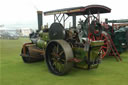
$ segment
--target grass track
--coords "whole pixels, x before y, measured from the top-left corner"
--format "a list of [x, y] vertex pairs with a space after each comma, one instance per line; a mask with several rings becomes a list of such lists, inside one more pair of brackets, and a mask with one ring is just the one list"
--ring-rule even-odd
[[114, 57], [108, 57], [103, 60], [98, 69], [94, 69], [89, 71], [87, 70], [75, 69], [74, 67], [72, 70], [68, 75], [64, 76], [56, 76], [52, 74], [49, 72], [45, 63], [46, 62], [40, 62], [36, 63], [28, 64], [23, 63], [23, 62], [20, 56], [19, 57], [21, 49], [23, 43], [30, 41], [26, 38], [22, 38], [18, 40], [0, 40], [0, 85], [128, 85], [128, 51], [121, 54], [121, 56], [123, 60], [122, 62], [117, 62]]

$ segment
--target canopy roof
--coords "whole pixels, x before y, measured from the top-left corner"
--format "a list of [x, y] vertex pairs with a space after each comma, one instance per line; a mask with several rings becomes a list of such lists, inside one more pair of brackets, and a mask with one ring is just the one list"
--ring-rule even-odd
[[75, 15], [86, 15], [91, 14], [104, 13], [110, 13], [111, 11], [111, 9], [103, 5], [90, 5], [86, 6], [77, 7], [69, 8], [61, 9], [49, 11], [44, 12], [44, 15], [48, 15], [61, 14], [66, 14], [70, 16]]

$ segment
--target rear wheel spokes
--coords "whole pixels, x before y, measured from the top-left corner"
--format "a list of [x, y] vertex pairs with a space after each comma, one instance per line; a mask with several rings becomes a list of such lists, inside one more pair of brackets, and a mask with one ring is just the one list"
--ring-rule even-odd
[[53, 50], [52, 51], [56, 53], [58, 53], [60, 49], [60, 46], [57, 44], [53, 44]]
[[61, 61], [54, 59], [56, 58], [52, 58], [53, 60], [53, 65], [56, 70], [60, 72], [62, 72], [64, 69], [64, 63], [60, 62]]
[[63, 72], [64, 70], [64, 64], [62, 64], [62, 63], [58, 61], [58, 63], [57, 61], [55, 66], [56, 70], [60, 71], [58, 72]]
[[56, 48], [57, 54], [59, 52], [60, 48], [61, 47], [57, 44]]
[[64, 67], [65, 61], [64, 59], [54, 59], [53, 64], [53, 65], [56, 69], [57, 70], [60, 72], [63, 71]]
[[59, 72], [63, 72], [64, 68], [64, 65], [66, 61], [65, 59], [65, 55], [63, 50], [60, 45], [56, 44], [57, 45], [53, 45], [53, 49], [51, 53], [51, 58], [53, 67]]
[[59, 52], [59, 56], [60, 56], [65, 53], [63, 52], [65, 51], [60, 51], [62, 52]]

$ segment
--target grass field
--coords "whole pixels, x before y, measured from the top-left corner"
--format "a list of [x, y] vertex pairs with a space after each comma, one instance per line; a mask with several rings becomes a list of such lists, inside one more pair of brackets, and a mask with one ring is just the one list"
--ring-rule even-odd
[[123, 60], [122, 62], [117, 62], [114, 57], [106, 57], [99, 66], [99, 68], [88, 71], [89, 70], [84, 70], [73, 68], [71, 72], [67, 75], [63, 76], [56, 76], [50, 73], [45, 63], [46, 62], [39, 62], [30, 64], [26, 64], [24, 63], [19, 55], [20, 55], [21, 48], [23, 44], [24, 43], [30, 41], [26, 38], [22, 38], [18, 40], [0, 40], [0, 85], [128, 85], [128, 52], [125, 52], [121, 54], [121, 56]]

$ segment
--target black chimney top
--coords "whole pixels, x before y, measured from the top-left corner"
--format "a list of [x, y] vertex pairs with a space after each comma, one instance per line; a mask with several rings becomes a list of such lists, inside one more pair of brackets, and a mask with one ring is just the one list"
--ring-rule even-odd
[[38, 23], [38, 30], [41, 30], [42, 28], [42, 11], [37, 11]]

